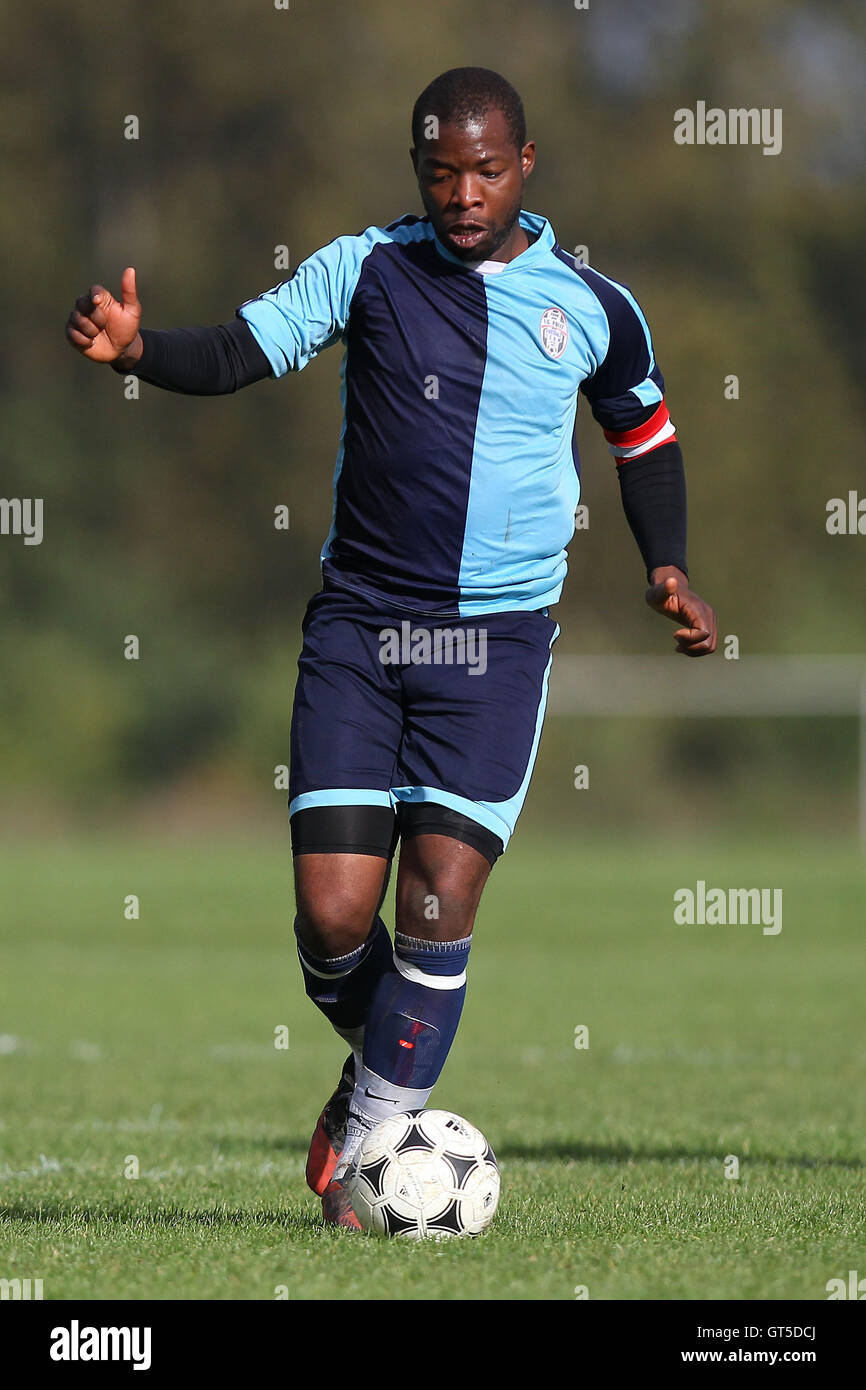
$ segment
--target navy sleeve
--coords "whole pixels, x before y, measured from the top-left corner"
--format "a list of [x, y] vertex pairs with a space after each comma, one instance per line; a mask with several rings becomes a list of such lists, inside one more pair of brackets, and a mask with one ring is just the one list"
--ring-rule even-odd
[[270, 364], [249, 327], [241, 317], [220, 326], [162, 330], [141, 329], [143, 353], [133, 367], [125, 368], [112, 364], [121, 375], [132, 375], [164, 389], [191, 395], [215, 395], [228, 394], [272, 375]]
[[602, 305], [609, 330], [605, 352], [592, 375], [580, 386], [616, 460], [624, 511], [643, 558], [649, 579], [654, 568], [673, 565], [687, 575], [686, 548], [687, 519], [685, 475], [682, 455], [664, 398], [664, 379], [655, 359], [650, 331], [643, 313], [629, 288], [587, 267], [579, 271]]
[[662, 444], [642, 456], [624, 461], [617, 468], [624, 511], [644, 561], [649, 583], [653, 569], [662, 566], [676, 566], [688, 576], [686, 558], [687, 514], [685, 473], [680, 445], [674, 440]]
[[664, 380], [655, 359], [649, 327], [639, 305], [627, 287], [607, 278], [589, 267], [583, 267], [579, 273], [601, 304], [608, 325], [608, 337], [605, 354], [590, 377], [583, 382], [580, 388], [610, 444], [616, 444], [618, 435], [641, 425], [658, 407], [664, 396]]

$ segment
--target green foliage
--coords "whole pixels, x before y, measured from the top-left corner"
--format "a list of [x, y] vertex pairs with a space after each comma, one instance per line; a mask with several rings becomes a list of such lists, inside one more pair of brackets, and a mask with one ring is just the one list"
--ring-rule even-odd
[[[292, 265], [336, 235], [419, 207], [407, 155], [411, 101], [434, 73], [457, 62], [482, 62], [505, 71], [522, 91], [540, 159], [525, 201], [550, 217], [564, 248], [587, 244], [592, 265], [634, 287], [650, 320], [689, 470], [692, 579], [747, 651], [863, 651], [866, 638], [863, 538], [826, 535], [825, 502], [861, 485], [864, 186], [859, 110], [862, 13], [843, 4], [817, 21], [802, 7], [781, 3], [614, 5], [408, 3], [294, 3], [287, 12], [239, 0], [160, 7], [72, 0], [61, 8], [9, 12], [2, 145], [10, 192], [0, 206], [8, 345], [0, 387], [4, 424], [3, 495], [45, 498], [45, 542], [38, 548], [0, 537], [0, 607], [5, 717], [15, 734], [8, 794], [41, 797], [45, 780], [30, 771], [54, 741], [57, 798], [123, 797], [212, 760], [254, 780], [275, 755], [250, 760], [245, 717], [265, 699], [258, 685], [284, 652], [283, 742], [303, 603], [318, 585], [317, 556], [331, 519], [331, 476], [338, 434], [338, 349], [293, 379], [220, 400], [188, 400], [144, 386], [139, 402], [125, 400], [121, 378], [76, 359], [61, 341], [70, 302], [95, 279], [116, 287], [123, 265], [136, 263], [147, 325], [218, 322], [286, 273], [274, 269], [274, 247], [287, 244]], [[596, 426], [582, 413], [579, 431], [591, 525], [572, 544], [560, 650], [663, 650], [670, 635], [642, 611], [642, 564], [621, 514], [613, 467]], [[673, 110], [699, 101], [784, 109], [784, 151], [771, 159], [752, 147], [684, 147], [673, 144]], [[123, 635], [140, 633], [145, 656], [134, 673], [119, 667]], [[273, 530], [274, 506], [290, 507], [290, 531]], [[126, 115], [139, 116], [140, 139], [122, 138]], [[739, 401], [724, 399], [727, 375], [739, 376]]]

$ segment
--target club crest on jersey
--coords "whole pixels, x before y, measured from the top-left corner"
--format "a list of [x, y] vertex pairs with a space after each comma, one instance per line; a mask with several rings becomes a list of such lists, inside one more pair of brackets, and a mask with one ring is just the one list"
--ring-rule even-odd
[[540, 324], [540, 332], [541, 342], [545, 352], [554, 359], [559, 359], [565, 351], [568, 341], [568, 326], [566, 316], [559, 308], [549, 307], [542, 314]]

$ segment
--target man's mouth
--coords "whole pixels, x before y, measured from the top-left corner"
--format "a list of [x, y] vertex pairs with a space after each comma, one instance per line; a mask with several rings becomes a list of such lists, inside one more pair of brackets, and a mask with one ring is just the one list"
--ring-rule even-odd
[[481, 224], [474, 222], [459, 222], [451, 224], [446, 230], [446, 234], [449, 240], [461, 250], [470, 250], [481, 242], [488, 235], [488, 229]]

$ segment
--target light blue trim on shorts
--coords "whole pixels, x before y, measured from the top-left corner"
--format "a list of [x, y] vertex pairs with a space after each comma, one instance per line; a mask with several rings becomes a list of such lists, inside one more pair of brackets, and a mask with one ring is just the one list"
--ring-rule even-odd
[[338, 788], [308, 792], [298, 795], [289, 803], [289, 817], [298, 811], [312, 807], [355, 805], [392, 806], [392, 799], [388, 791], [360, 789], [342, 789]]

